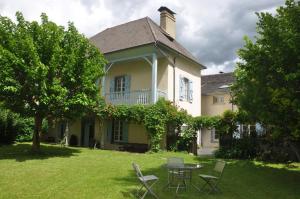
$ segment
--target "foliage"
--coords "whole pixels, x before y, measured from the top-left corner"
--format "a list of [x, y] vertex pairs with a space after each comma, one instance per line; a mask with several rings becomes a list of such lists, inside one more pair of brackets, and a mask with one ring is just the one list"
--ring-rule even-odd
[[[230, 125], [226, 123], [228, 117], [236, 113], [226, 112], [230, 115], [227, 117], [225, 112], [224, 118], [217, 116], [209, 117], [211, 116], [205, 116], [193, 117], [188, 115], [186, 111], [177, 107], [173, 105], [173, 103], [162, 98], [157, 101], [157, 104], [149, 105], [114, 105], [108, 104], [104, 107], [100, 108], [98, 114], [102, 119], [120, 119], [126, 121], [131, 121], [136, 122], [145, 126], [149, 134], [150, 142], [150, 150], [156, 152], [161, 149], [161, 143], [166, 134], [168, 127], [172, 126], [173, 133], [175, 136], [175, 143], [171, 146], [173, 150], [190, 150], [192, 145], [196, 138], [196, 133], [202, 128], [220, 128], [221, 125], [229, 125], [224, 129], [233, 129], [231, 121]], [[187, 128], [182, 131], [181, 128], [183, 124], [187, 124]]]
[[98, 78], [103, 74], [103, 67], [106, 62], [98, 49], [90, 44], [89, 40], [82, 35], [78, 33], [73, 23], [69, 23], [67, 29], [57, 25], [53, 22], [49, 21], [46, 14], [41, 14], [41, 23], [26, 21], [21, 13], [17, 11], [16, 16], [16, 23], [6, 17], [0, 16], [0, 63], [1, 67], [0, 74], [0, 100], [4, 102], [5, 107], [25, 117], [33, 117], [35, 121], [35, 129], [33, 139], [33, 150], [39, 150], [39, 135], [41, 131], [43, 120], [47, 117], [65, 117], [65, 118], [78, 116], [90, 110], [94, 110], [99, 104], [99, 91], [95, 83]]
[[30, 118], [24, 118], [22, 117], [18, 114], [11, 112], [11, 111], [0, 106], [0, 143], [4, 143], [7, 144], [11, 143], [15, 141], [23, 142], [24, 141], [31, 141], [32, 139], [32, 135], [34, 124], [32, 119]]
[[273, 132], [271, 132], [271, 136], [276, 137], [282, 135], [292, 140], [300, 140], [300, 92], [299, 88], [300, 82], [300, 28], [299, 24], [300, 18], [300, 3], [293, 0], [287, 0], [284, 7], [278, 8], [275, 15], [268, 13], [258, 13], [257, 31], [258, 35], [253, 43], [247, 36], [245, 39], [245, 46], [237, 52], [241, 60], [237, 65], [235, 73], [236, 81], [233, 87], [233, 94], [234, 102], [238, 105], [241, 110], [245, 111], [252, 120], [275, 127]]
[[146, 128], [149, 134], [150, 142], [150, 150], [156, 152], [161, 149], [161, 142], [164, 136], [166, 136], [166, 129], [168, 124], [171, 124], [175, 126], [181, 126], [188, 118], [187, 112], [175, 106], [169, 101], [167, 101], [162, 98], [157, 101], [157, 104], [149, 105], [119, 105], [115, 106], [110, 104], [106, 105], [103, 109], [100, 109], [98, 115], [104, 119], [121, 119], [127, 121], [131, 121], [143, 124]]

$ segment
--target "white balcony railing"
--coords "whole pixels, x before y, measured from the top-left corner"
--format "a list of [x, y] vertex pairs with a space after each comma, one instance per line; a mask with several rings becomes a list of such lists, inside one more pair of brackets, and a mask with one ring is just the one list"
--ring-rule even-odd
[[[140, 89], [142, 90], [138, 90], [127, 92], [118, 92], [106, 93], [105, 96], [105, 100], [110, 103], [117, 105], [118, 104], [130, 104], [128, 105], [137, 104], [150, 104], [152, 103], [151, 99], [151, 90], [149, 89]], [[159, 98], [164, 97], [162, 98], [167, 98], [167, 93], [163, 91], [159, 90], [157, 92], [157, 97]]]

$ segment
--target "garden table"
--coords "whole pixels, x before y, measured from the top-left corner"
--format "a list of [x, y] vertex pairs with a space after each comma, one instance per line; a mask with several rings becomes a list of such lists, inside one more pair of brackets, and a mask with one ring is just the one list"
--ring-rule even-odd
[[[186, 181], [185, 180], [189, 181], [189, 184], [195, 188], [199, 191], [200, 191], [198, 187], [192, 183], [193, 170], [194, 171], [203, 167], [202, 166], [201, 164], [192, 164], [188, 163], [190, 164], [184, 164], [180, 166], [169, 166], [167, 163], [166, 166], [168, 170], [168, 173], [171, 174], [171, 179], [173, 180], [174, 180], [174, 176], [178, 175], [178, 174], [182, 173], [184, 179], [182, 180]], [[170, 186], [172, 183], [169, 178], [168, 180], [168, 184], [165, 186], [171, 188], [177, 188], [175, 187]], [[167, 177], [170, 178], [170, 176]], [[177, 187], [178, 189], [178, 186]]]

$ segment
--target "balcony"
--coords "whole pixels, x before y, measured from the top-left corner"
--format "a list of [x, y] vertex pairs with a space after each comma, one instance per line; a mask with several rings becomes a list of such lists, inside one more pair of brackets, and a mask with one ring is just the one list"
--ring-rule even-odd
[[[106, 93], [105, 96], [105, 101], [115, 105], [125, 104], [127, 105], [142, 104], [144, 105], [153, 103], [152, 102], [151, 98], [152, 100], [151, 93], [152, 93], [150, 89], [140, 89], [142, 90], [138, 90], [127, 92], [118, 92]], [[162, 97], [166, 99], [167, 99], [167, 93], [163, 91], [159, 90], [157, 90], [157, 98], [161, 98]]]

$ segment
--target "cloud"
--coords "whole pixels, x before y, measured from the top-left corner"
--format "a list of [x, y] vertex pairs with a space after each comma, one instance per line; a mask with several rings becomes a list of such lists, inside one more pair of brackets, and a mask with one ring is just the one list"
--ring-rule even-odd
[[73, 21], [76, 27], [84, 34], [89, 37], [109, 27], [147, 16], [151, 18], [159, 25], [159, 12], [156, 11], [161, 5], [166, 6], [176, 12], [176, 28], [177, 40], [197, 57], [201, 63], [209, 68], [202, 72], [205, 74], [216, 73], [220, 71], [228, 72], [233, 70], [237, 59], [236, 51], [243, 46], [243, 38], [245, 34], [253, 38], [256, 32], [255, 28], [257, 19], [255, 12], [259, 12], [263, 11], [274, 12], [276, 7], [284, 4], [284, 0], [262, 0], [258, 1], [248, 0], [225, 0], [221, 1], [215, 0], [144, 0], [132, 0], [128, 1], [112, 0], [45, 0], [41, 1], [29, 0], [1, 0], [0, 5], [0, 14], [14, 19], [15, 11], [21, 11], [27, 20], [39, 20], [39, 17], [42, 12], [48, 13], [49, 19], [61, 25], [67, 26], [68, 21]]

